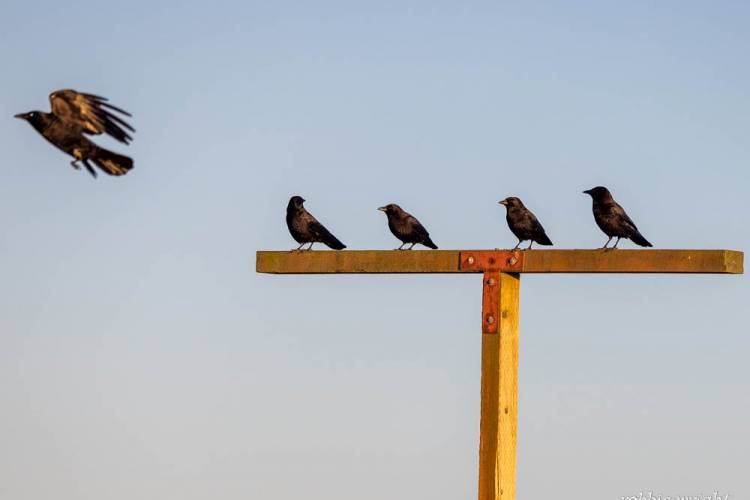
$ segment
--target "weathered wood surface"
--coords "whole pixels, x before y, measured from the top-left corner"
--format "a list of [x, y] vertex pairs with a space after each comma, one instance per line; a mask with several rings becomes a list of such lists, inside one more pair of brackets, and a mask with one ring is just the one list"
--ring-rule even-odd
[[519, 341], [519, 274], [491, 271], [484, 274], [483, 310], [489, 310], [493, 328], [484, 328], [488, 320], [488, 314], [483, 314], [481, 377], [481, 402], [478, 500], [515, 500], [517, 425]]
[[[512, 268], [501, 268], [500, 270], [527, 273], [702, 273], [743, 274], [743, 252], [728, 250], [641, 250], [617, 249], [613, 250], [533, 250], [515, 252], [522, 261]], [[291, 274], [364, 273], [449, 273], [482, 272], [480, 268], [462, 265], [470, 255], [486, 256], [495, 252], [488, 250], [423, 250], [401, 251], [358, 250], [354, 251], [320, 251], [300, 252], [278, 251], [258, 251], [256, 257], [256, 270], [262, 273]], [[496, 252], [500, 256], [508, 255], [506, 252]]]

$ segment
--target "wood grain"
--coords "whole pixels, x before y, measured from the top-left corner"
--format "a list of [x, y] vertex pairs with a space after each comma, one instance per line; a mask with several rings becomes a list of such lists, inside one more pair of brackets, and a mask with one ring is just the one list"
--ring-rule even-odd
[[495, 290], [499, 297], [496, 302], [497, 333], [482, 333], [481, 398], [479, 468], [479, 500], [515, 500], [518, 385], [519, 320], [519, 296], [520, 276], [515, 273], [487, 273], [499, 275], [499, 286]]
[[[728, 250], [618, 250], [531, 250], [522, 252], [521, 269], [511, 268], [501, 270], [526, 273], [700, 273], [743, 274], [743, 252]], [[289, 274], [392, 273], [476, 273], [485, 271], [480, 267], [462, 267], [461, 263], [474, 253], [478, 262], [496, 255], [499, 263], [507, 253], [488, 250], [456, 250], [382, 251], [372, 250], [348, 251], [319, 251], [301, 252], [279, 251], [259, 251], [256, 255], [256, 271], [262, 273]]]

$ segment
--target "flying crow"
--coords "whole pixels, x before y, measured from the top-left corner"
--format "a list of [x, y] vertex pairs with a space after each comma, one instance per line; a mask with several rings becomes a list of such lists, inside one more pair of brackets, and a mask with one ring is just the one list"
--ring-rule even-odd
[[130, 117], [129, 113], [108, 103], [106, 98], [68, 89], [56, 91], [50, 94], [51, 112], [33, 111], [15, 115], [16, 118], [25, 120], [46, 139], [56, 147], [74, 158], [71, 164], [75, 169], [80, 169], [79, 161], [83, 164], [93, 177], [97, 175], [90, 162], [108, 174], [117, 176], [126, 174], [133, 166], [132, 159], [102, 148], [90, 140], [86, 135], [98, 135], [104, 133], [127, 145], [132, 139], [128, 132], [134, 132], [134, 129], [114, 112]]

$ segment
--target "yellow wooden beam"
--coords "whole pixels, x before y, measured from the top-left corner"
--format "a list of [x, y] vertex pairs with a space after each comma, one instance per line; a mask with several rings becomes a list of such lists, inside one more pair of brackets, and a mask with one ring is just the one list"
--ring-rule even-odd
[[518, 274], [493, 271], [484, 274], [483, 310], [488, 311], [483, 317], [481, 376], [481, 399], [478, 500], [515, 500], [515, 492], [518, 388], [519, 318], [519, 292], [520, 278]]
[[545, 273], [700, 273], [743, 274], [743, 252], [728, 250], [617, 250], [549, 250], [527, 252], [522, 272]]
[[458, 273], [459, 251], [413, 251], [311, 251], [307, 252], [273, 251], [258, 251], [256, 258], [256, 271], [263, 273], [293, 274], [363, 273]]
[[[519, 268], [511, 270], [526, 273], [704, 273], [743, 274], [743, 252], [728, 250], [643, 250], [617, 249], [613, 250], [542, 250], [520, 251], [516, 253], [522, 261]], [[488, 255], [489, 250], [446, 250], [390, 251], [362, 250], [358, 251], [320, 251], [300, 252], [278, 251], [258, 251], [256, 257], [257, 272], [283, 274], [392, 273], [446, 273], [483, 272], [477, 268], [468, 268], [462, 264], [471, 255]]]

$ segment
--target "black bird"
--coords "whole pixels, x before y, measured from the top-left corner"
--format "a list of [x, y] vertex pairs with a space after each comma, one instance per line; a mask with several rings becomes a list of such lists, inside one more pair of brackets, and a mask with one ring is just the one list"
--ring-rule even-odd
[[612, 238], [616, 237], [617, 239], [612, 249], [616, 248], [621, 238], [626, 238], [643, 247], [652, 247], [652, 244], [642, 236], [634, 223], [619, 204], [615, 201], [607, 188], [599, 186], [582, 192], [590, 195], [593, 201], [593, 212], [595, 220], [600, 229], [609, 237], [603, 248], [608, 248], [608, 245]]
[[71, 164], [75, 169], [80, 169], [79, 161], [83, 164], [93, 177], [97, 177], [96, 173], [89, 161], [108, 174], [117, 176], [126, 174], [133, 166], [132, 159], [100, 147], [85, 136], [105, 133], [127, 145], [133, 138], [127, 133], [135, 131], [130, 125], [111, 111], [130, 117], [129, 113], [108, 103], [106, 98], [86, 93], [81, 93], [68, 89], [56, 91], [50, 94], [51, 112], [33, 111], [15, 115], [15, 117], [29, 122], [35, 130], [56, 147], [74, 158]]
[[403, 243], [396, 249], [401, 250], [405, 244], [409, 243], [412, 245], [406, 250], [410, 250], [417, 244], [421, 244], [429, 248], [434, 249], [438, 248], [431, 239], [428, 232], [420, 222], [414, 217], [405, 211], [398, 204], [389, 204], [377, 209], [386, 213], [390, 230]]
[[506, 215], [506, 219], [509, 227], [513, 233], [519, 240], [518, 244], [512, 250], [517, 249], [523, 241], [530, 240], [529, 248], [530, 250], [534, 242], [543, 245], [554, 245], [546, 234], [544, 229], [532, 212], [524, 206], [520, 199], [516, 197], [509, 197], [500, 201], [499, 204], [503, 205], [507, 208]]
[[308, 243], [311, 245], [305, 250], [310, 250], [313, 244], [317, 242], [323, 243], [334, 250], [341, 250], [347, 247], [334, 236], [311, 214], [304, 208], [303, 204], [305, 201], [301, 196], [293, 196], [289, 201], [287, 208], [286, 221], [289, 230], [294, 239], [301, 245], [292, 251], [301, 250], [304, 245]]

